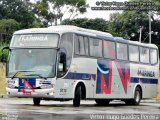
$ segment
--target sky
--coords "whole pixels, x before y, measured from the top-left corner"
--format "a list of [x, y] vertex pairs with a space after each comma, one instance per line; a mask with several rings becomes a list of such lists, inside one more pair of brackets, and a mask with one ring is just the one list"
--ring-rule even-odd
[[[102, 1], [107, 2], [105, 1], [110, 2], [114, 2], [112, 1], [120, 2], [124, 2], [129, 0], [86, 0], [87, 4], [89, 4], [90, 7], [88, 8], [86, 13], [82, 14], [80, 14], [75, 18], [94, 18], [92, 19], [97, 18], [102, 18], [108, 20], [109, 20], [109, 16], [111, 13], [118, 12], [123, 12], [121, 11], [113, 11], [107, 10], [101, 11], [99, 10], [95, 11], [91, 10], [90, 6], [91, 7], [95, 7], [96, 6], [96, 2], [98, 1]], [[65, 15], [64, 18], [68, 16], [66, 15]]]

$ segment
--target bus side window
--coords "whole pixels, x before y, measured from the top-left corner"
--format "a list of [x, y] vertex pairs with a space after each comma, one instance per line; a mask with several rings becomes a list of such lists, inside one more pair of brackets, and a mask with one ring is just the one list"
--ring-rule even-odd
[[138, 46], [134, 45], [129, 45], [129, 60], [135, 62], [139, 62], [139, 50]]
[[76, 34], [75, 39], [75, 54], [82, 55], [88, 55], [88, 53], [86, 53], [86, 51], [85, 46], [86, 48], [85, 44], [88, 44], [84, 42], [86, 41], [83, 36], [79, 35], [77, 36]]
[[[73, 35], [69, 33], [65, 33], [67, 34], [63, 34], [60, 41], [60, 49], [59, 60], [58, 73], [58, 77], [62, 77], [68, 70], [71, 63], [72, 56], [73, 50]], [[59, 69], [60, 66], [62, 69], [62, 71], [60, 70]]]
[[128, 55], [127, 44], [119, 43], [117, 43], [117, 59], [122, 60], [128, 60]]
[[151, 64], [157, 64], [158, 63], [158, 59], [157, 50], [155, 49], [150, 49], [150, 56]]
[[149, 48], [141, 47], [140, 48], [140, 62], [145, 63], [149, 63]]
[[90, 51], [89, 49], [90, 52], [90, 56], [97, 57], [102, 57], [102, 40], [94, 38], [91, 38], [90, 36], [89, 40], [90, 46], [89, 47]]
[[89, 55], [89, 46], [88, 37], [84, 37], [84, 41], [85, 51], [86, 55]]
[[115, 54], [116, 56], [115, 49], [115, 43], [113, 42], [104, 40], [103, 42], [104, 56], [106, 58], [116, 59], [115, 58]]

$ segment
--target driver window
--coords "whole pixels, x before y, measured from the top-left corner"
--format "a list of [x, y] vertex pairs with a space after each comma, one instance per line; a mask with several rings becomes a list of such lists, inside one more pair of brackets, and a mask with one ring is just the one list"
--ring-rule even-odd
[[63, 71], [60, 73], [58, 73], [58, 76], [61, 77], [67, 72], [70, 66], [72, 57], [73, 49], [73, 34], [69, 33], [65, 34], [63, 34], [61, 38], [60, 45], [60, 53], [59, 57], [60, 57], [59, 63], [62, 64], [63, 64]]

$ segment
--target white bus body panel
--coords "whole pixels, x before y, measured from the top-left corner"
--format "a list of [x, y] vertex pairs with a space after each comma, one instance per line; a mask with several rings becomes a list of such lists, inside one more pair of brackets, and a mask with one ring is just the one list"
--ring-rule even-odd
[[[57, 92], [56, 96], [62, 98], [74, 98], [74, 93], [76, 85], [80, 82], [84, 82], [86, 89], [86, 98], [89, 99], [103, 98], [110, 99], [126, 99], [133, 98], [135, 89], [138, 84], [142, 89], [142, 97], [145, 98], [151, 98], [156, 96], [157, 94], [157, 84], [152, 84], [153, 81], [155, 79], [158, 79], [158, 67], [147, 65], [143, 65], [136, 63], [129, 63], [107, 60], [100, 60], [88, 58], [78, 57], [72, 59], [72, 63], [68, 73], [67, 74], [72, 74], [74, 77], [71, 79], [67, 79], [66, 75], [64, 78], [58, 79], [56, 83], [57, 87]], [[105, 90], [101, 93], [97, 93], [97, 85], [98, 75], [97, 73], [98, 69], [97, 64], [98, 66], [98, 61], [102, 61], [107, 63], [108, 61], [112, 64], [111, 85], [110, 91], [105, 93]], [[145, 77], [138, 75], [138, 70], [143, 68], [145, 70], [150, 70], [154, 71], [155, 75], [155, 77]], [[128, 67], [129, 76], [130, 77], [126, 78], [125, 74], [127, 73], [120, 75], [120, 72], [125, 72], [122, 70], [124, 70], [127, 65]], [[60, 89], [63, 89], [64, 87], [67, 91], [65, 95], [59, 94]], [[119, 68], [121, 63], [122, 65], [123, 63], [122, 68]], [[88, 75], [86, 78], [86, 74], [90, 75], [90, 79]], [[137, 78], [139, 78], [139, 81], [137, 81]], [[151, 80], [149, 79], [153, 79], [153, 80]], [[80, 76], [78, 77], [75, 76]], [[123, 80], [128, 80], [126, 81]], [[104, 86], [106, 85], [105, 83]]]

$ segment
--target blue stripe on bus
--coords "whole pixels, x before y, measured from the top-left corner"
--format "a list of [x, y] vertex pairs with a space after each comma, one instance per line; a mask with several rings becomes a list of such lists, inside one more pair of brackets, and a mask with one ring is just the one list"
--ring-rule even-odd
[[82, 73], [77, 73], [69, 72], [64, 78], [64, 79], [68, 79], [81, 80], [95, 80], [96, 78], [96, 74], [92, 74]]
[[135, 77], [131, 77], [130, 82], [131, 83], [141, 83], [154, 84], [158, 84], [158, 79], [150, 78], [141, 78]]
[[[69, 72], [64, 78], [64, 79], [79, 80], [96, 80], [96, 74], [81, 73], [79, 73]], [[158, 84], [158, 79], [150, 78], [143, 78], [135, 77], [131, 77], [130, 79], [130, 83], [141, 83], [154, 84]]]

